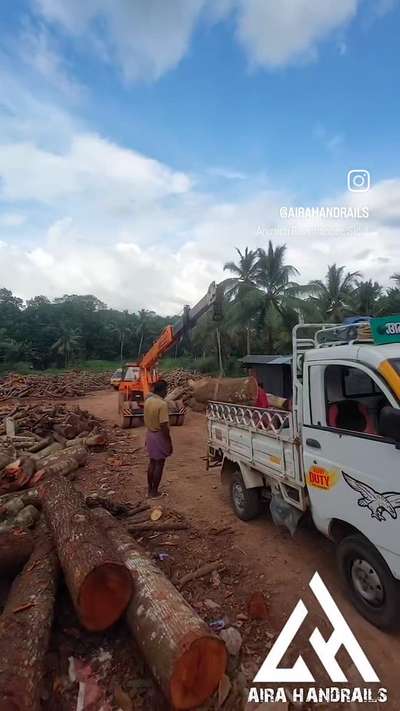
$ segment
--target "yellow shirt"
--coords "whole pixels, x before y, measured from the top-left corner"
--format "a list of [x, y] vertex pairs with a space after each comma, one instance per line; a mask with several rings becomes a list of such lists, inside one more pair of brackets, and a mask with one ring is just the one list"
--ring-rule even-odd
[[144, 422], [147, 429], [153, 432], [160, 431], [161, 427], [161, 424], [169, 422], [169, 415], [167, 402], [157, 395], [153, 394], [146, 398], [144, 405]]

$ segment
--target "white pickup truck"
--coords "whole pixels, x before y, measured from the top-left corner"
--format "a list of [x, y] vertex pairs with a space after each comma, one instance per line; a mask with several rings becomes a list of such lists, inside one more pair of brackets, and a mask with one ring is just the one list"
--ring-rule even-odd
[[208, 408], [208, 466], [221, 466], [222, 482], [230, 487], [232, 505], [238, 517], [245, 521], [254, 518], [269, 505], [274, 521], [288, 525], [293, 533], [299, 519], [309, 511], [317, 529], [337, 543], [338, 564], [354, 604], [364, 617], [378, 627], [393, 628], [400, 619], [400, 317], [372, 320], [361, 328], [318, 324], [296, 326], [293, 333], [293, 365], [292, 369], [293, 403], [290, 411], [272, 408], [264, 409], [210, 401]]

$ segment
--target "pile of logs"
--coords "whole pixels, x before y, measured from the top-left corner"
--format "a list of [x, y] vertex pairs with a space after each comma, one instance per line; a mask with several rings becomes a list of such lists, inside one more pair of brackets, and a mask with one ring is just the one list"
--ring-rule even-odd
[[78, 409], [72, 411], [59, 404], [31, 404], [3, 407], [0, 411], [0, 494], [20, 490], [37, 482], [47, 473], [68, 475], [73, 472], [87, 460], [87, 448], [102, 446], [106, 443], [106, 437], [100, 421], [88, 413]]
[[[227, 652], [224, 641], [213, 633], [186, 602], [177, 589], [113, 516], [98, 505], [108, 502], [92, 496], [86, 501], [68, 480], [61, 476], [46, 476], [38, 483], [36, 495], [42, 508], [42, 516], [36, 528], [34, 545], [29, 534], [14, 533], [14, 541], [8, 533], [8, 544], [24, 567], [12, 584], [0, 622], [0, 683], [1, 709], [16, 711], [39, 711], [42, 681], [45, 671], [45, 657], [49, 643], [59, 576], [63, 576], [80, 623], [86, 629], [96, 631], [106, 630], [124, 614], [131, 633], [155, 679], [174, 709], [198, 709], [218, 687], [227, 667]], [[117, 510], [126, 513], [129, 508], [124, 505]], [[0, 537], [0, 567], [2, 562]]]
[[169, 391], [173, 391], [175, 389], [179, 387], [185, 388], [190, 387], [190, 382], [203, 379], [204, 376], [196, 372], [188, 371], [181, 368], [159, 373], [160, 377], [165, 380], [168, 384]]
[[0, 401], [15, 398], [19, 399], [28, 397], [37, 398], [67, 398], [80, 397], [94, 391], [103, 389], [109, 385], [111, 373], [107, 372], [101, 373], [94, 373], [90, 371], [86, 371], [76, 370], [57, 375], [51, 375], [47, 374], [39, 375], [22, 375], [11, 373], [0, 382]]

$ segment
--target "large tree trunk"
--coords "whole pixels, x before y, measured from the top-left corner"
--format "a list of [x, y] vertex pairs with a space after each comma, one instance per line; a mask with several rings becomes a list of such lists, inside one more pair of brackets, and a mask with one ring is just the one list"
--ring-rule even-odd
[[98, 521], [102, 523], [110, 539], [122, 556], [135, 578], [135, 593], [127, 611], [127, 621], [135, 639], [147, 663], [159, 685], [175, 709], [185, 709], [198, 708], [215, 690], [224, 674], [227, 662], [227, 654], [224, 641], [212, 634], [208, 627], [191, 608], [173, 585], [154, 564], [143, 550], [124, 530], [122, 526], [103, 510], [98, 509], [94, 513]]
[[58, 555], [75, 608], [83, 626], [93, 631], [106, 629], [119, 619], [125, 610], [132, 596], [133, 586], [131, 575], [107, 537], [94, 519], [79, 492], [63, 477], [46, 475], [38, 487], [46, 516], [56, 544]]
[[31, 554], [33, 549], [33, 542], [32, 535], [26, 531], [18, 530], [12, 530], [0, 534], [0, 577], [3, 575], [7, 576], [15, 574], [21, 570]]
[[253, 376], [246, 378], [211, 378], [195, 382], [191, 382], [193, 392], [193, 396], [198, 403], [206, 403], [211, 400], [230, 403], [243, 404], [252, 404], [256, 401], [257, 395], [257, 381]]
[[5, 609], [0, 619], [0, 680], [1, 698], [0, 705], [1, 711], [40, 711], [41, 706], [40, 699], [41, 684], [44, 671], [44, 656], [47, 652], [53, 616], [53, 612], [58, 576], [58, 564], [53, 542], [46, 525], [43, 520], [38, 527], [38, 536], [33, 553], [19, 576], [15, 579], [9, 595]]

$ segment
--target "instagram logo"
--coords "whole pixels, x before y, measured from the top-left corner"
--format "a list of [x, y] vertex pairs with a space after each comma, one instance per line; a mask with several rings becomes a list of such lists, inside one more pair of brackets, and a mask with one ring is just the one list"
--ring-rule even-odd
[[352, 192], [365, 192], [369, 191], [370, 187], [370, 174], [368, 170], [362, 169], [358, 169], [354, 170], [350, 170], [347, 177], [348, 183], [348, 190]]

